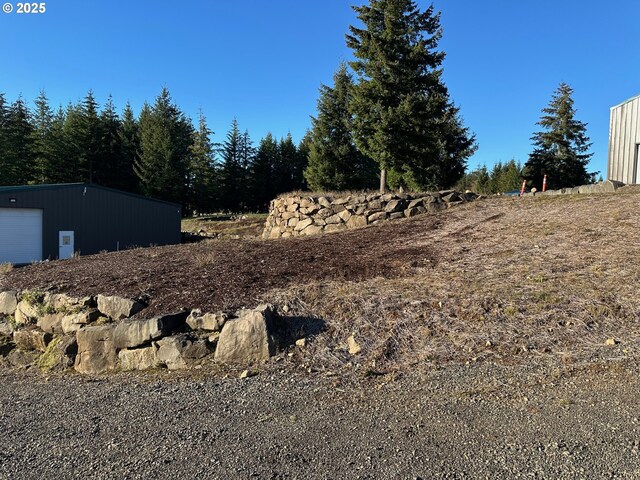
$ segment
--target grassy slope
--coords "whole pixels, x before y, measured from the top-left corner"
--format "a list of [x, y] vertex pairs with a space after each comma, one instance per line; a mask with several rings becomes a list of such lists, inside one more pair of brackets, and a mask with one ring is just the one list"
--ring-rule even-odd
[[[373, 369], [434, 363], [492, 361], [509, 362], [557, 360], [567, 362], [634, 356], [640, 352], [640, 298], [637, 293], [640, 279], [640, 217], [638, 213], [640, 195], [631, 191], [613, 195], [549, 197], [492, 200], [470, 204], [444, 213], [451, 218], [438, 230], [427, 232], [417, 241], [436, 249], [442, 254], [437, 264], [408, 277], [392, 279], [374, 279], [358, 283], [320, 283], [304, 285], [270, 294], [269, 299], [290, 304], [297, 315], [313, 315], [323, 318], [329, 327], [306, 352], [300, 352], [303, 361], [319, 367], [342, 364], [350, 360], [342, 345], [352, 333], [364, 349], [356, 360]], [[399, 237], [390, 242], [403, 242]]]

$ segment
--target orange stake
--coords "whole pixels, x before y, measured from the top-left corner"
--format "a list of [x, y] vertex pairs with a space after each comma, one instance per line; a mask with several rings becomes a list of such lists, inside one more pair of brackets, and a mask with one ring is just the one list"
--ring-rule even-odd
[[523, 182], [520, 194], [520, 196], [524, 196], [523, 195], [525, 191], [527, 181], [525, 179], [524, 182]]

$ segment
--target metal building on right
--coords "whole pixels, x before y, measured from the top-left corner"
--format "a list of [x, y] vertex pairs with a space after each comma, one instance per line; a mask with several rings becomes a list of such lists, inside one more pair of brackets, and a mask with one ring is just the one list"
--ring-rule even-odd
[[638, 169], [640, 150], [640, 94], [623, 102], [611, 108], [610, 119], [608, 165], [607, 179], [622, 182], [626, 184], [640, 184], [640, 177]]

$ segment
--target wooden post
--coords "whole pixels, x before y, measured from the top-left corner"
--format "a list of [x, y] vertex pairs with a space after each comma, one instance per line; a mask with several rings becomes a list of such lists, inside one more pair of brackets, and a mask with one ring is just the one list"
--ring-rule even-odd
[[386, 168], [381, 168], [380, 181], [380, 193], [385, 193], [386, 191], [386, 179], [387, 175]]

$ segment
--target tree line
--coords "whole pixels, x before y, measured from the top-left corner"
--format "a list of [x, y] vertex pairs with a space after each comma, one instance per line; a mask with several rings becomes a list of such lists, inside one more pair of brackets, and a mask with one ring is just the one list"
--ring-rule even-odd
[[152, 104], [145, 103], [137, 117], [128, 103], [119, 115], [110, 96], [101, 109], [91, 90], [80, 102], [55, 109], [51, 107], [45, 93], [41, 92], [31, 109], [21, 96], [9, 104], [4, 94], [0, 93], [0, 185], [15, 185], [87, 182], [182, 204], [186, 211], [208, 212], [220, 210], [237, 211], [253, 211], [264, 210], [272, 198], [285, 191], [306, 188], [303, 174], [308, 153], [308, 142], [306, 138], [296, 146], [290, 134], [278, 140], [270, 132], [255, 145], [247, 131], [241, 131], [235, 118], [223, 142], [214, 144], [205, 116], [201, 112], [196, 126], [172, 100], [168, 89], [164, 88]]
[[145, 103], [137, 118], [128, 103], [119, 115], [110, 97], [101, 109], [91, 91], [79, 103], [53, 109], [42, 92], [30, 110], [21, 97], [9, 104], [0, 93], [0, 184], [90, 182], [180, 203], [189, 211], [264, 211], [270, 200], [282, 192], [309, 188], [316, 191], [370, 189], [378, 185], [382, 189], [434, 190], [456, 185], [485, 193], [516, 189], [523, 178], [540, 190], [543, 175], [547, 175], [549, 189], [577, 185], [594, 180], [594, 176], [585, 170], [591, 156], [585, 124], [575, 119], [571, 88], [562, 82], [538, 123], [544, 130], [533, 135], [534, 149], [523, 168], [514, 161], [496, 164], [490, 172], [485, 166], [465, 174], [468, 159], [477, 149], [475, 137], [464, 124], [459, 107], [453, 103], [443, 79], [444, 52], [437, 48], [442, 35], [440, 15], [432, 5], [422, 12], [413, 0], [369, 0], [367, 5], [353, 7], [360, 23], [350, 27], [345, 41], [353, 53], [353, 61], [341, 64], [333, 76], [333, 86], [321, 85], [316, 117], [311, 117], [311, 128], [297, 146], [289, 135], [278, 140], [268, 133], [256, 145], [235, 119], [221, 144], [213, 142], [204, 114], [200, 113], [196, 126], [173, 101], [165, 87], [152, 104]]

